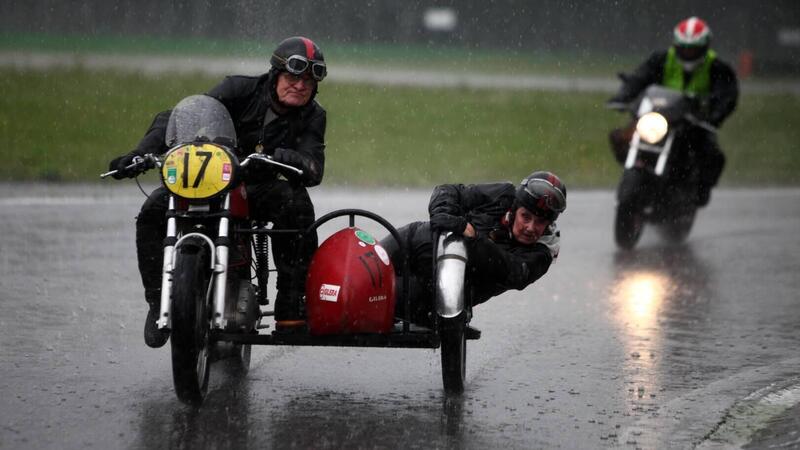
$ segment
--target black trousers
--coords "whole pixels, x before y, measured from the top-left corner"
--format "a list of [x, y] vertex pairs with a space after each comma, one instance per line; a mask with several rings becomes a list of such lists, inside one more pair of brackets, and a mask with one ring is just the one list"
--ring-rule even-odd
[[715, 134], [703, 131], [698, 133], [699, 137], [697, 139], [699, 147], [697, 152], [697, 156], [700, 168], [700, 180], [701, 186], [708, 188], [715, 186], [718, 182], [724, 168], [726, 161], [725, 155], [722, 152]]
[[[415, 222], [397, 229], [403, 243], [399, 243], [390, 235], [381, 240], [380, 244], [387, 252], [391, 259], [398, 278], [396, 279], [397, 301], [395, 308], [395, 317], [405, 317], [405, 299], [410, 298], [410, 317], [412, 322], [426, 326], [430, 325], [430, 314], [433, 310], [434, 295], [433, 290], [433, 249], [432, 234], [429, 222]], [[408, 273], [402, 274], [403, 261], [401, 257], [400, 247], [410, 250]], [[404, 280], [407, 276], [409, 292], [403, 290]]]
[[[275, 229], [305, 229], [315, 221], [315, 215], [313, 205], [305, 187], [282, 180], [273, 179], [265, 182], [248, 184], [247, 192], [251, 218], [255, 220], [272, 222]], [[136, 239], [138, 263], [146, 298], [150, 300], [160, 288], [163, 263], [163, 241], [166, 235], [166, 214], [168, 207], [168, 191], [161, 187], [152, 192], [143, 205], [136, 221]], [[305, 277], [310, 259], [317, 246], [318, 240], [316, 232], [299, 240], [291, 236], [275, 235], [272, 239], [272, 251], [278, 274], [276, 284], [280, 296], [291, 294], [292, 280], [297, 280], [295, 289], [302, 292]]]

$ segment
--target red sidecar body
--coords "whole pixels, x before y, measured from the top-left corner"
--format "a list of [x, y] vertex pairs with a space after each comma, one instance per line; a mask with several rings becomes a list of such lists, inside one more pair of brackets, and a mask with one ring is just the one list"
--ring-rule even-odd
[[366, 333], [388, 333], [393, 329], [396, 290], [394, 269], [387, 253], [369, 233], [356, 227], [348, 227], [337, 232], [324, 241], [315, 253], [311, 261], [306, 286], [306, 298], [309, 332], [313, 335], [332, 335]]

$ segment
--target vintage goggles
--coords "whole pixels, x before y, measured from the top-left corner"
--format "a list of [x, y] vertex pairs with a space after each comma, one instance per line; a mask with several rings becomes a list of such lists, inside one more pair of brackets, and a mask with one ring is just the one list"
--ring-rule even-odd
[[284, 60], [284, 66], [286, 71], [294, 75], [300, 76], [308, 70], [312, 76], [316, 81], [322, 81], [327, 74], [326, 66], [324, 62], [310, 60], [300, 55], [293, 55]]
[[523, 188], [526, 193], [531, 196], [536, 203], [538, 209], [543, 209], [541, 203], [543, 202], [547, 209], [555, 213], [560, 213], [564, 211], [566, 207], [566, 200], [563, 192], [548, 181], [540, 178], [532, 178], [523, 183]]

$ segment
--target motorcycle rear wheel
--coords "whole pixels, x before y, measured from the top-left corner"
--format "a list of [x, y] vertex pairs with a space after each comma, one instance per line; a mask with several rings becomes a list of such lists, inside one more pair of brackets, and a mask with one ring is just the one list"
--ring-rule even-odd
[[243, 375], [248, 373], [250, 365], [251, 359], [251, 344], [236, 344], [234, 350], [233, 363], [238, 373]]
[[693, 226], [696, 214], [696, 209], [690, 212], [682, 215], [675, 218], [671, 221], [661, 226], [660, 231], [663, 237], [672, 244], [678, 244], [683, 242], [688, 236]]
[[195, 405], [201, 404], [207, 394], [210, 364], [210, 306], [206, 297], [209, 281], [208, 257], [203, 247], [186, 247], [178, 250], [174, 273], [172, 295], [172, 326], [171, 339], [173, 380], [177, 397], [184, 403]]
[[466, 325], [465, 314], [463, 313], [453, 318], [441, 318], [439, 327], [441, 342], [441, 356], [443, 383], [444, 389], [447, 394], [461, 394], [464, 389], [464, 385], [466, 370]]

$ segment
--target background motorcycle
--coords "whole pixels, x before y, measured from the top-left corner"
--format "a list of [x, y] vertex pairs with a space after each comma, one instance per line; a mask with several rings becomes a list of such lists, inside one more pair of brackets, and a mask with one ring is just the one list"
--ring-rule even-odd
[[663, 236], [671, 242], [681, 242], [688, 236], [696, 215], [696, 196], [698, 191], [699, 177], [696, 154], [704, 149], [696, 147], [695, 133], [717, 132], [713, 126], [696, 118], [693, 113], [695, 106], [693, 99], [681, 92], [652, 84], [633, 105], [610, 105], [615, 109], [630, 109], [636, 120], [624, 164], [624, 169], [617, 193], [617, 207], [614, 225], [614, 234], [617, 245], [624, 249], [633, 249], [641, 236], [645, 223], [655, 224]]

